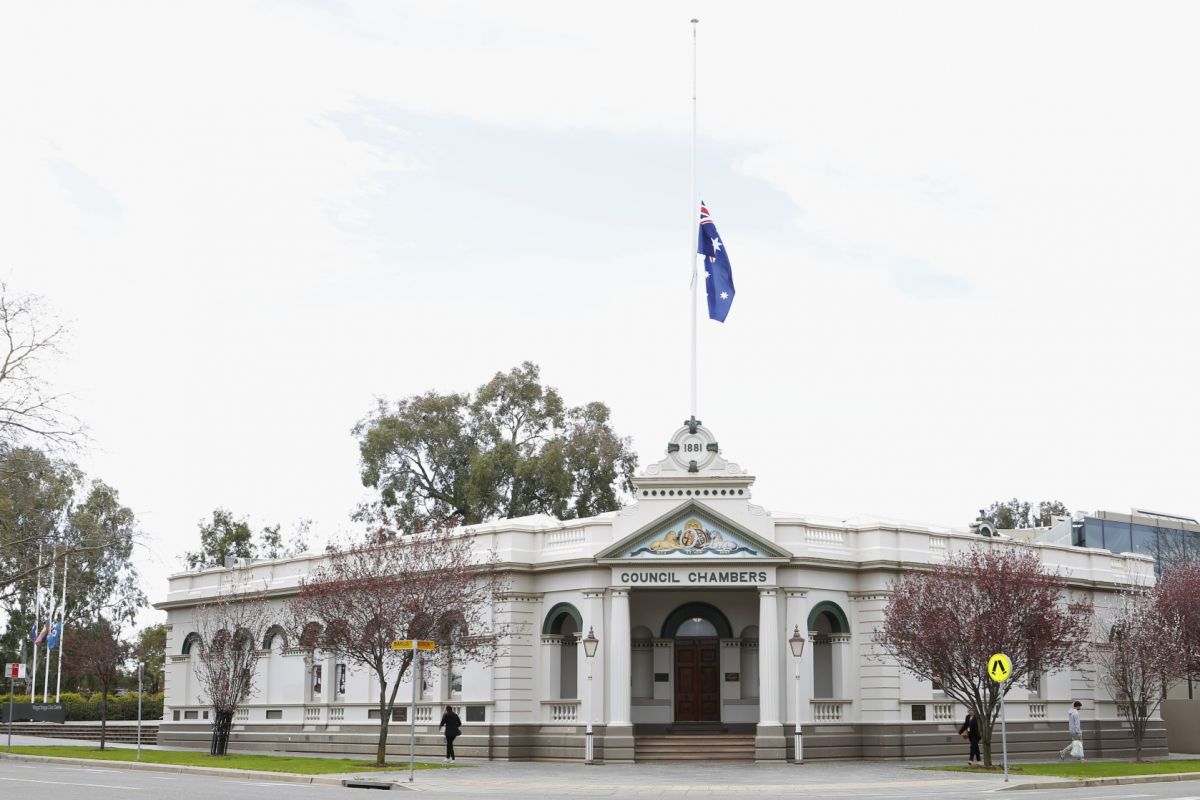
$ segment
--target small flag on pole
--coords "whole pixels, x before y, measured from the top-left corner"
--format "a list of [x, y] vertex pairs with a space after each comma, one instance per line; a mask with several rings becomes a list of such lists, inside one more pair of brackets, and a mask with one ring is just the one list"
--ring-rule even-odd
[[57, 648], [62, 632], [63, 623], [60, 619], [49, 633], [47, 639], [47, 648], [52, 650]]
[[704, 262], [707, 300], [710, 319], [724, 322], [731, 306], [735, 293], [730, 262], [726, 248], [705, 205], [701, 203], [697, 253], [705, 256]]
[[48, 633], [48, 626], [44, 624], [39, 631], [36, 636], [34, 640], [34, 644], [37, 645], [41, 644], [45, 639]]

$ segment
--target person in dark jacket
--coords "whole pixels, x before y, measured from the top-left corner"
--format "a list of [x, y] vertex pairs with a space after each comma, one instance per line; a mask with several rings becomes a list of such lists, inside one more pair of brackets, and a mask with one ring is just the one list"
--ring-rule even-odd
[[968, 762], [968, 766], [982, 766], [982, 759], [979, 744], [981, 737], [978, 721], [975, 709], [970, 709], [959, 731], [960, 735], [969, 740], [970, 748]]
[[446, 752], [445, 763], [456, 761], [453, 742], [461, 733], [461, 727], [462, 723], [460, 718], [453, 710], [452, 706], [447, 706], [439, 724], [439, 729], [445, 728], [444, 733], [446, 741]]

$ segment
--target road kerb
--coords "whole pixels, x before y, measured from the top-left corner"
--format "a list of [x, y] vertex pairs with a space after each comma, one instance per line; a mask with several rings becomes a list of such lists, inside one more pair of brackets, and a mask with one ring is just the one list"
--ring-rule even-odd
[[165, 764], [146, 762], [113, 761], [97, 759], [45, 756], [7, 753], [0, 752], [0, 759], [8, 760], [110, 768], [195, 775], [203, 775], [291, 783], [335, 786], [340, 787], [350, 773], [315, 775], [210, 767]]
[[1129, 776], [1086, 779], [1064, 780], [1049, 782], [1032, 782], [1003, 787], [1004, 790], [1081, 788], [1101, 786], [1128, 785], [1147, 783], [1200, 780], [1200, 772], [1190, 772], [1188, 773], [1171, 773]]

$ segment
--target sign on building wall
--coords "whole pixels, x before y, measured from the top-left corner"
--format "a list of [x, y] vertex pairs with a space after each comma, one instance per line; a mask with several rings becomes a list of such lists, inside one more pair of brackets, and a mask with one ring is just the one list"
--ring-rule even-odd
[[765, 586], [776, 585], [775, 565], [744, 567], [740, 565], [733, 567], [723, 566], [666, 566], [652, 569], [624, 567], [614, 567], [612, 571], [612, 585], [637, 587], [648, 586], [667, 588], [707, 587], [718, 586]]

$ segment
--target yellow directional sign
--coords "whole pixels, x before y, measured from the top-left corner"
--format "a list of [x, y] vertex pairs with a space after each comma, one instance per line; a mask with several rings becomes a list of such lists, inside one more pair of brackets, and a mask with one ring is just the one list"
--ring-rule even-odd
[[1012, 672], [1012, 667], [1011, 662], [1008, 656], [1002, 653], [998, 653], [991, 656], [988, 662], [988, 673], [991, 678], [998, 683], [1002, 683], [1008, 679]]
[[391, 644], [391, 649], [395, 651], [410, 650], [431, 651], [436, 649], [436, 642], [429, 640], [394, 640]]

